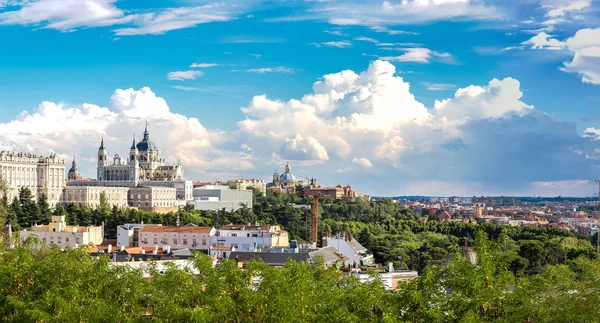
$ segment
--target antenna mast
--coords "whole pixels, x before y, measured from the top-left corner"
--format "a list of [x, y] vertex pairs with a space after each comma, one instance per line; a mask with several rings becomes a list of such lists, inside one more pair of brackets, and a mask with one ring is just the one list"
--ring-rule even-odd
[[[598, 184], [598, 197], [599, 199], [598, 204], [599, 202], [597, 214], [600, 214], [600, 179], [595, 179], [594, 182]], [[598, 229], [596, 234], [597, 238], [597, 249], [599, 253], [600, 251], [600, 226], [598, 226], [597, 229]]]

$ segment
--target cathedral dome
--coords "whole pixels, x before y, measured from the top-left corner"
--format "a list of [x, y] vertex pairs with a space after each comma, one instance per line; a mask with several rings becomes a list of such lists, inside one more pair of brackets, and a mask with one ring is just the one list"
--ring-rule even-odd
[[137, 148], [139, 152], [143, 152], [150, 151], [158, 150], [156, 145], [150, 140], [149, 135], [148, 128], [146, 124], [146, 128], [144, 134], [143, 140], [138, 143], [137, 142], [136, 148]]
[[294, 175], [291, 173], [283, 173], [280, 178], [281, 182], [299, 182], [298, 177]]
[[66, 177], [70, 180], [76, 180], [81, 179], [81, 175], [78, 169], [77, 168], [75, 158], [72, 163], [72, 167], [71, 168], [68, 172], [68, 177]]

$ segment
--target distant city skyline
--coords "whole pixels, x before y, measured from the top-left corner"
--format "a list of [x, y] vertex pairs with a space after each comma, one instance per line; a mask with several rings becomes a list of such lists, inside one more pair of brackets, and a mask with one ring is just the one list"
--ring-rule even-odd
[[127, 153], [134, 132], [139, 141], [145, 122], [168, 165], [180, 161], [186, 168], [186, 177], [197, 182], [243, 178], [270, 179], [274, 169], [282, 170], [289, 160], [298, 176], [317, 178], [321, 186], [352, 185], [357, 191], [375, 196], [423, 195], [438, 196], [596, 196], [598, 186], [590, 181], [600, 176], [600, 4], [597, 0], [562, 0], [312, 1], [282, 2], [240, 1], [162, 1], [66, 0], [58, 7], [55, 0], [0, 1], [0, 30], [5, 50], [0, 52], [0, 149], [45, 155], [55, 152], [69, 163], [75, 155], [82, 176], [96, 178], [96, 156], [102, 135], [111, 155]]

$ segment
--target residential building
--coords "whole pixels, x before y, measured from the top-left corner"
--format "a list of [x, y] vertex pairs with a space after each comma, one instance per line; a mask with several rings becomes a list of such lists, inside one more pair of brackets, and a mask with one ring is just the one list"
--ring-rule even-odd
[[103, 234], [101, 226], [70, 226], [66, 225], [65, 218], [64, 216], [52, 216], [52, 221], [47, 225], [35, 225], [30, 228], [20, 232], [20, 236], [21, 242], [25, 242], [28, 237], [34, 235], [39, 239], [41, 245], [49, 246], [54, 244], [59, 246], [63, 249], [67, 247], [76, 247], [91, 244], [96, 245], [102, 243]]
[[211, 245], [211, 239], [216, 233], [216, 228], [207, 226], [197, 226], [188, 224], [184, 226], [145, 226], [138, 231], [138, 243], [140, 247], [147, 247], [170, 246], [171, 249], [178, 249], [185, 248], [203, 250], [208, 250]]
[[210, 246], [209, 253], [210, 256], [219, 259], [228, 259], [231, 253], [236, 251], [236, 248], [233, 246]]
[[211, 239], [211, 246], [228, 246], [235, 247], [236, 251], [243, 252], [255, 249], [272, 248], [286, 248], [290, 246], [287, 230], [281, 230], [280, 226], [276, 225], [226, 225], [221, 227]]
[[218, 185], [208, 185], [193, 189], [193, 200], [187, 202], [197, 210], [220, 210], [225, 209], [229, 211], [234, 211], [240, 208], [244, 205], [249, 208], [252, 208], [253, 196], [253, 192], [249, 190], [231, 190], [228, 186]]
[[35, 199], [42, 194], [46, 195], [50, 204], [54, 205], [59, 202], [65, 185], [65, 160], [58, 158], [56, 154], [52, 154], [48, 157], [38, 156], [26, 153], [18, 153], [2, 151], [0, 154], [0, 176], [2, 176], [8, 185], [7, 198], [11, 200], [18, 195], [19, 188], [26, 187], [30, 189]]
[[328, 234], [322, 238], [322, 247], [333, 246], [346, 257], [348, 258], [349, 263], [355, 266], [362, 266], [374, 263], [374, 259], [373, 254], [364, 247], [354, 238], [352, 234], [341, 234], [333, 237]]
[[135, 247], [139, 246], [138, 240], [139, 236], [138, 232], [145, 226], [163, 226], [160, 224], [146, 224], [142, 223], [140, 224], [127, 224], [121, 225], [117, 227], [117, 233], [116, 246]]

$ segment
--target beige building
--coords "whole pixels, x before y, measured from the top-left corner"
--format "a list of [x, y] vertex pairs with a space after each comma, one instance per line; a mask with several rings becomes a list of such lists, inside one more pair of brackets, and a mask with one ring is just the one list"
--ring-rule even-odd
[[68, 186], [64, 188], [61, 203], [65, 205], [73, 203], [73, 204], [81, 206], [94, 208], [100, 205], [100, 197], [102, 193], [104, 193], [110, 206], [127, 207], [128, 203], [128, 194], [129, 188], [125, 187], [105, 187], [83, 186]]
[[70, 226], [66, 225], [65, 218], [64, 216], [52, 216], [52, 222], [47, 225], [36, 225], [20, 232], [20, 236], [21, 242], [24, 242], [28, 237], [33, 235], [37, 236], [41, 244], [46, 246], [57, 245], [63, 249], [67, 247], [76, 247], [93, 243], [91, 244], [97, 245], [101, 244], [103, 239], [102, 226], [90, 226], [86, 227], [82, 226]]
[[9, 200], [13, 199], [18, 193], [19, 188], [23, 187], [27, 187], [31, 190], [34, 197], [36, 198], [42, 194], [46, 194], [49, 203], [53, 205], [59, 202], [65, 183], [65, 161], [53, 154], [48, 157], [37, 156], [32, 154], [22, 153], [17, 153], [2, 151], [0, 154], [0, 175], [4, 178], [8, 185], [7, 195]]
[[184, 248], [193, 249], [208, 250], [210, 246], [211, 237], [215, 235], [216, 231], [215, 227], [204, 226], [187, 225], [183, 226], [145, 226], [138, 231], [138, 245], [141, 247], [162, 247], [167, 246], [171, 249], [179, 249]]
[[178, 203], [176, 195], [177, 193], [176, 188], [172, 187], [157, 187], [153, 186], [149, 187], [141, 187], [132, 187], [128, 189], [129, 193], [128, 204], [131, 207], [135, 207], [141, 210], [150, 211], [163, 212], [178, 211]]
[[266, 192], [266, 183], [264, 180], [248, 179], [241, 179], [237, 180], [228, 180], [227, 185], [235, 189], [240, 190], [256, 189], [262, 193], [264, 195]]

